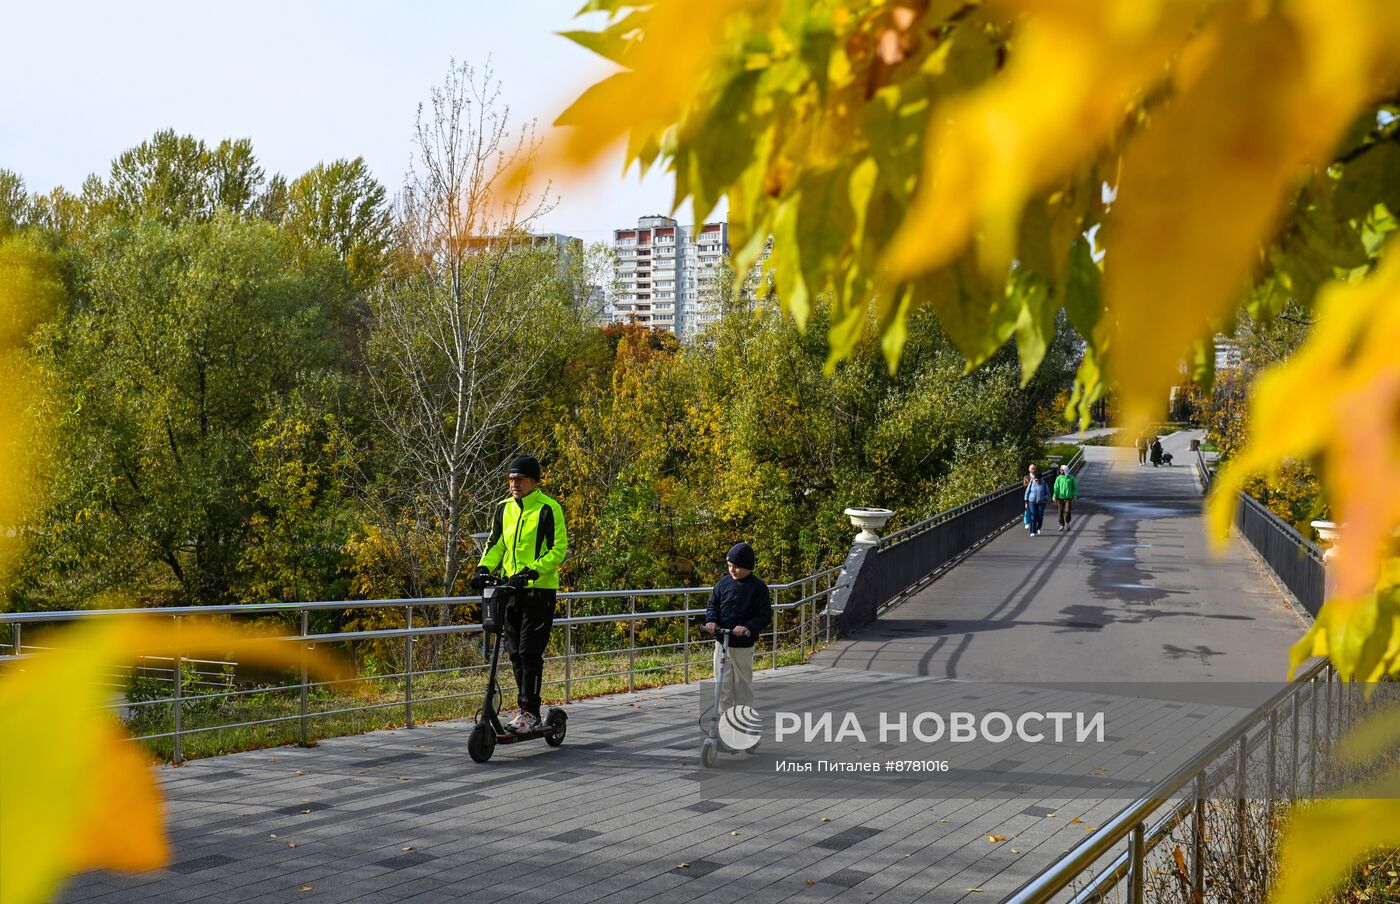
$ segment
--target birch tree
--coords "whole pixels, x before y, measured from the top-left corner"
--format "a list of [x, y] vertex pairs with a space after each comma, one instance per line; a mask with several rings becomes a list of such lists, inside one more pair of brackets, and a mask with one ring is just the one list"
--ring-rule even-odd
[[512, 427], [538, 397], [551, 364], [579, 329], [583, 315], [575, 302], [588, 294], [571, 287], [570, 249], [532, 236], [529, 230], [549, 207], [547, 197], [509, 185], [506, 171], [528, 166], [537, 148], [532, 125], [513, 124], [491, 71], [456, 66], [419, 111], [415, 132], [416, 154], [397, 206], [400, 256], [390, 276], [372, 297], [367, 353], [374, 416], [383, 438], [369, 499], [381, 540], [408, 578], [405, 589], [414, 596], [454, 593], [470, 552], [466, 542], [474, 526], [484, 526], [491, 501], [503, 495], [503, 465], [514, 452]]

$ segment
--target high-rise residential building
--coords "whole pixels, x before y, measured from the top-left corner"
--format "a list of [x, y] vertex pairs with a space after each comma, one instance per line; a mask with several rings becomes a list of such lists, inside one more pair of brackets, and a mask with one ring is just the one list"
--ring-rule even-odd
[[722, 289], [722, 270], [730, 252], [727, 222], [704, 223], [689, 245], [688, 273], [691, 277], [687, 284], [686, 296], [683, 300], [683, 319], [678, 334], [683, 340], [690, 341], [717, 319], [720, 313], [719, 294]]
[[623, 322], [634, 321], [643, 325], [672, 332], [683, 339], [691, 339], [717, 316], [716, 300], [723, 263], [729, 253], [727, 223], [706, 223], [693, 233], [670, 217], [654, 215], [639, 218], [636, 227], [614, 230], [615, 269], [614, 274], [615, 292], [611, 305], [612, 320]]
[[639, 324], [675, 332], [679, 311], [678, 303], [685, 271], [685, 230], [672, 218], [656, 215], [639, 218], [635, 228], [614, 230], [614, 247], [616, 258], [614, 277], [616, 293], [612, 306], [614, 319], [621, 321], [635, 320]]
[[[656, 329], [671, 331], [684, 341], [692, 341], [718, 319], [722, 309], [721, 294], [725, 289], [724, 270], [731, 253], [727, 222], [710, 222], [692, 230], [663, 215], [640, 217], [636, 226], [614, 230], [614, 288], [607, 301], [607, 319], [614, 322], [634, 322]], [[764, 294], [761, 271], [772, 250], [770, 237], [738, 290], [752, 302]]]

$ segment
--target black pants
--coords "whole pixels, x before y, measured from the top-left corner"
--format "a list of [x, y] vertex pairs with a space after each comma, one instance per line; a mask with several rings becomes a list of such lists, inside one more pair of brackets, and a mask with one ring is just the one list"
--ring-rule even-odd
[[1059, 519], [1059, 525], [1064, 526], [1069, 525], [1071, 517], [1071, 508], [1072, 500], [1068, 499], [1058, 499]]
[[538, 717], [540, 713], [543, 666], [543, 656], [547, 646], [555, 612], [556, 591], [551, 589], [534, 589], [524, 591], [519, 600], [507, 610], [504, 627], [504, 636], [518, 690], [518, 707]]

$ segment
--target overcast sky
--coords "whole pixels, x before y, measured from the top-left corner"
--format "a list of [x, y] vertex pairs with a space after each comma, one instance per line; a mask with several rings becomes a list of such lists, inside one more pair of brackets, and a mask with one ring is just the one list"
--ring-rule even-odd
[[[554, 33], [581, 26], [572, 17], [583, 0], [244, 0], [234, 3], [145, 1], [0, 0], [0, 18], [7, 32], [0, 60], [0, 166], [22, 174], [30, 190], [45, 192], [60, 184], [75, 192], [89, 173], [107, 174], [111, 159], [165, 127], [215, 143], [226, 137], [249, 137], [265, 170], [295, 176], [321, 161], [362, 156], [391, 193], [399, 188], [409, 159], [415, 108], [446, 75], [452, 59], [480, 65], [491, 60], [513, 114], [548, 124], [584, 87], [609, 71], [608, 64]], [[673, 184], [667, 176], [621, 176], [621, 153], [584, 184], [565, 188], [561, 203], [540, 226], [597, 241], [641, 215], [668, 211]]]

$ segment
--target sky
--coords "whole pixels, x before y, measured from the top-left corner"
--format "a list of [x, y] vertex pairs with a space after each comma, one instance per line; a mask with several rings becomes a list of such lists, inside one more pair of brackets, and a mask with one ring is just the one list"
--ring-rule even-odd
[[[598, 27], [600, 18], [573, 19], [583, 0], [334, 0], [243, 0], [239, 4], [156, 0], [0, 0], [0, 21], [6, 24], [5, 52], [0, 55], [0, 166], [20, 173], [31, 191], [46, 192], [59, 185], [76, 192], [89, 173], [108, 174], [111, 159], [165, 127], [214, 143], [226, 138], [250, 138], [264, 170], [294, 177], [322, 161], [361, 156], [392, 194], [401, 186], [412, 150], [411, 138], [417, 107], [445, 77], [454, 60], [494, 68], [513, 119], [537, 119], [543, 129], [583, 89], [611, 71], [610, 64], [555, 34], [563, 30]], [[583, 182], [558, 187], [560, 204], [539, 223], [538, 231], [567, 233], [591, 241], [603, 240], [641, 215], [669, 212], [674, 182], [664, 173], [622, 175], [620, 151]], [[689, 207], [677, 214], [690, 223]]]

